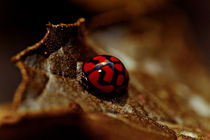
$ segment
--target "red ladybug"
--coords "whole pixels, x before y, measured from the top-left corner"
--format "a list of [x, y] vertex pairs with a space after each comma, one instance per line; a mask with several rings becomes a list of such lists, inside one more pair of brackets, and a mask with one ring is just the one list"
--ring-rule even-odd
[[83, 64], [82, 70], [84, 74], [85, 83], [86, 83], [89, 89], [96, 93], [102, 93], [108, 95], [106, 94], [113, 93], [117, 93], [127, 88], [129, 78], [128, 73], [125, 67], [119, 59], [113, 56], [107, 55], [99, 55], [90, 59]]

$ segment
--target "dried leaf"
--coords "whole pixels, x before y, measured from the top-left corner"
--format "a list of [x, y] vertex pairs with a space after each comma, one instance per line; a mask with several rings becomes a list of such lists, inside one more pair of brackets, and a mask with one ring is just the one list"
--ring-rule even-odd
[[[137, 139], [141, 138], [148, 139], [176, 139], [177, 137], [181, 139], [203, 139], [208, 138], [210, 115], [197, 109], [195, 105], [198, 103], [202, 111], [206, 106], [208, 109], [208, 103], [203, 104], [210, 99], [208, 92], [209, 74], [194, 50], [190, 47], [193, 43], [187, 27], [187, 23], [180, 13], [170, 18], [167, 14], [164, 18], [144, 18], [138, 19], [135, 23], [131, 22], [124, 25], [110, 26], [103, 30], [92, 30], [87, 34], [84, 25], [84, 19], [79, 19], [75, 24], [67, 24], [53, 25], [49, 24], [46, 36], [38, 43], [33, 46], [28, 48], [17, 55], [12, 60], [20, 69], [23, 75], [23, 79], [15, 95], [14, 102], [14, 108], [10, 106], [5, 107], [0, 118], [0, 138], [9, 139], [14, 139], [17, 134], [22, 138], [49, 136], [53, 138], [60, 135], [64, 136], [68, 135], [67, 129], [73, 130], [72, 125], [90, 139]], [[110, 99], [99, 97], [90, 93], [83, 87], [81, 69], [82, 63], [90, 57], [101, 53], [112, 54], [122, 59], [129, 71], [130, 77], [130, 81], [127, 93], [121, 96]], [[21, 129], [27, 132], [23, 135]], [[177, 26], [173, 26], [175, 22]], [[9, 111], [4, 111], [13, 108]]]

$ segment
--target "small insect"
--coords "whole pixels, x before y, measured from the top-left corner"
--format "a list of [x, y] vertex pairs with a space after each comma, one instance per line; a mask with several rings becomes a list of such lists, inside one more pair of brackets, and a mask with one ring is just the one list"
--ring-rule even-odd
[[84, 74], [84, 79], [86, 84], [91, 91], [95, 93], [99, 93], [109, 95], [107, 94], [119, 93], [119, 92], [124, 90], [127, 88], [129, 79], [128, 73], [125, 67], [121, 61], [117, 58], [113, 56], [107, 55], [100, 55], [93, 57], [87, 61], [83, 64], [82, 70]]

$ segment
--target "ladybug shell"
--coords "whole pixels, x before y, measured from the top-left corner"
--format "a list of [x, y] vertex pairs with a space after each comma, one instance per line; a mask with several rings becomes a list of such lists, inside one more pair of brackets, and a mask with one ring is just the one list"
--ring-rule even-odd
[[107, 93], [117, 93], [127, 88], [129, 78], [128, 73], [125, 67], [119, 59], [113, 56], [107, 55], [99, 55], [90, 59], [86, 62], [84, 63], [82, 68], [84, 75], [85, 78], [84, 78], [87, 85], [89, 89], [90, 89], [94, 92]]

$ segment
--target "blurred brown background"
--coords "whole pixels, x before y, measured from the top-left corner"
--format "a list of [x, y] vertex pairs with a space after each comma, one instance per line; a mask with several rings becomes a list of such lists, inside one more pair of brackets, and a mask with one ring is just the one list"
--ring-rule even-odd
[[[28, 46], [30, 46], [37, 42], [44, 36], [46, 31], [45, 24], [50, 23], [56, 24], [61, 23], [71, 23], [75, 21], [80, 17], [84, 17], [88, 19], [100, 13], [110, 9], [113, 9], [119, 6], [123, 6], [115, 3], [114, 2], [108, 5], [109, 8], [98, 10], [105, 5], [98, 3], [100, 7], [90, 11], [91, 7], [87, 9], [87, 3], [90, 1], [94, 2], [94, 0], [79, 0], [76, 2], [73, 0], [62, 0], [55, 2], [48, 0], [42, 1], [10, 0], [12, 1], [5, 0], [1, 0], [0, 3], [0, 61], [1, 65], [0, 74], [0, 102], [4, 102], [12, 100], [13, 95], [18, 84], [21, 80], [21, 76], [18, 69], [10, 62], [10, 58]], [[170, 0], [171, 3], [185, 12], [191, 24], [193, 33], [198, 44], [196, 49], [198, 50], [205, 59], [207, 63], [206, 64], [210, 65], [210, 1], [208, 0], [184, 0], [186, 1], [178, 0]]]

